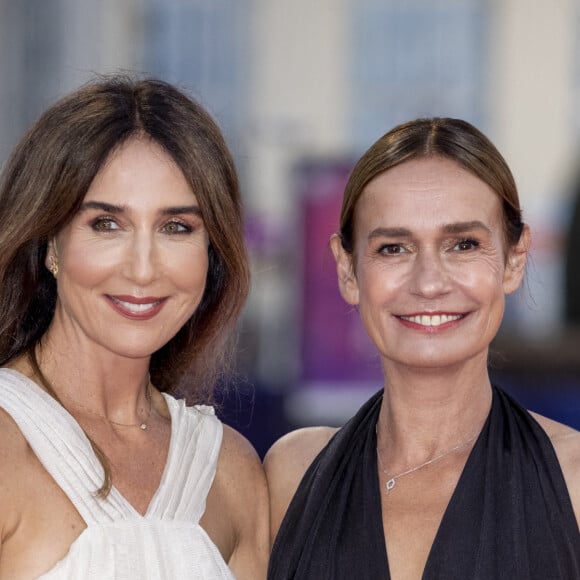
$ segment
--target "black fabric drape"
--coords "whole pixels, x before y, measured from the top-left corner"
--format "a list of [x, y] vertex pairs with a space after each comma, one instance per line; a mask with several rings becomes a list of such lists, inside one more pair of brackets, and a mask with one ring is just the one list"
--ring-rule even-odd
[[[423, 574], [423, 580], [580, 580], [580, 534], [564, 479], [553, 448], [547, 436], [530, 414], [499, 389], [494, 388], [490, 414], [471, 453], [440, 525]], [[273, 547], [268, 576], [269, 580], [359, 580], [390, 579], [381, 515], [380, 494], [377, 471], [375, 427], [383, 394], [379, 392], [339, 431], [317, 457], [306, 473], [289, 508]]]
[[376, 440], [375, 429], [382, 398], [382, 391], [367, 402], [360, 410], [333, 438], [308, 469], [293, 499], [276, 539], [271, 556], [268, 578], [272, 580], [301, 579], [378, 579], [389, 578], [382, 523], [379, 490], [376, 467]]

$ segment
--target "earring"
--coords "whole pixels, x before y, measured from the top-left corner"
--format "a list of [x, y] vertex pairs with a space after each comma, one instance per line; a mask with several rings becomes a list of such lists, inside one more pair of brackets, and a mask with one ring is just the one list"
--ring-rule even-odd
[[54, 278], [56, 279], [58, 274], [58, 264], [55, 258], [51, 255], [49, 258], [50, 262], [50, 268], [49, 268]]

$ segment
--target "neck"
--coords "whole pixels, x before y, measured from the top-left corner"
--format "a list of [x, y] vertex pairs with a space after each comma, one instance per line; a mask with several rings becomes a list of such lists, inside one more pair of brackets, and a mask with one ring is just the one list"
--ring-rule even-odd
[[26, 373], [42, 385], [42, 378], [46, 379], [60, 401], [67, 409], [90, 413], [114, 422], [131, 425], [141, 423], [151, 407], [151, 397], [152, 391], [149, 378], [149, 359], [130, 359], [123, 357], [101, 356], [94, 352], [89, 355], [78, 351], [74, 353], [62, 351], [47, 341], [35, 353], [42, 377], [37, 377], [33, 367]]
[[403, 471], [410, 465], [420, 464], [473, 438], [481, 429], [491, 406], [491, 387], [486, 367], [478, 373], [469, 372], [463, 367], [454, 372], [431, 370], [427, 372], [399, 372], [395, 369], [386, 374], [386, 385], [378, 423], [377, 438], [378, 444], [385, 457], [389, 457], [390, 469]]

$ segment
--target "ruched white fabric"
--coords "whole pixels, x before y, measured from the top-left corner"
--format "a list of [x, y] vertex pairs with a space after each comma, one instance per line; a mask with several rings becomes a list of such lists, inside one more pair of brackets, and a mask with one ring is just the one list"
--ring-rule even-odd
[[159, 487], [152, 499], [145, 515], [140, 515], [115, 487], [104, 501], [94, 495], [103, 480], [103, 471], [86, 436], [74, 418], [48, 394], [28, 378], [11, 369], [0, 369], [0, 406], [10, 414], [45, 468], [67, 495], [88, 526], [73, 543], [67, 555], [52, 569], [39, 577], [45, 580], [80, 579], [113, 580], [234, 579], [233, 575], [215, 545], [198, 523], [205, 510], [206, 498], [214, 478], [224, 429], [211, 406], [188, 406], [164, 393], [171, 415], [171, 438], [167, 461]]

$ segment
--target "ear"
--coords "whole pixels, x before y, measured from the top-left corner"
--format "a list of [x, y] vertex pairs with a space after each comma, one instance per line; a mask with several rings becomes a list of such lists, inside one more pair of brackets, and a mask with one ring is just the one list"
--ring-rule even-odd
[[55, 239], [53, 238], [49, 240], [47, 246], [47, 250], [45, 258], [45, 266], [51, 273], [53, 272], [54, 264], [58, 262]]
[[330, 244], [336, 263], [337, 268], [338, 284], [340, 292], [344, 300], [349, 304], [353, 305], [358, 305], [359, 299], [359, 293], [358, 284], [354, 272], [352, 255], [345, 251], [340, 238], [338, 234], [334, 234], [330, 240]]
[[528, 226], [524, 225], [520, 238], [517, 244], [510, 249], [507, 256], [503, 280], [503, 287], [505, 294], [510, 294], [518, 289], [522, 281], [525, 272], [525, 268], [531, 244], [531, 234]]

